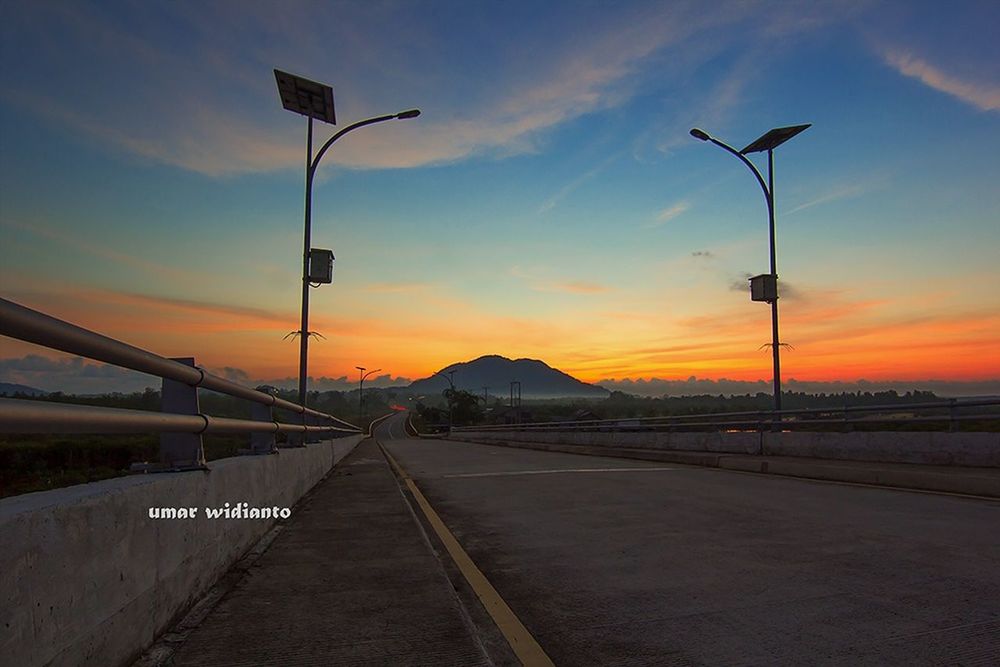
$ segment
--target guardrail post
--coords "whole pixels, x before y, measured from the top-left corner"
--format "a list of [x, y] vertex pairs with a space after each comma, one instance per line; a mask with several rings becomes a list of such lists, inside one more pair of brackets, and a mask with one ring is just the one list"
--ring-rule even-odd
[[[250, 435], [250, 450], [241, 450], [241, 453], [246, 453], [252, 455], [278, 454], [277, 450], [275, 433], [253, 432]], [[259, 403], [251, 403], [251, 420], [273, 423], [274, 419], [272, 406]], [[264, 385], [256, 387], [257, 390], [274, 396], [275, 391], [273, 387]]]
[[[316, 432], [308, 432], [304, 434], [304, 443], [316, 443], [322, 441], [322, 435]], [[305, 415], [305, 424], [308, 426], [321, 426], [320, 422], [318, 418], [312, 415]]]
[[[185, 433], [160, 433], [160, 469], [175, 470], [207, 469], [201, 434]], [[188, 385], [174, 380], [164, 378], [162, 382], [161, 411], [170, 413], [196, 415], [200, 414], [197, 386]], [[195, 368], [195, 358], [186, 357], [171, 359]]]

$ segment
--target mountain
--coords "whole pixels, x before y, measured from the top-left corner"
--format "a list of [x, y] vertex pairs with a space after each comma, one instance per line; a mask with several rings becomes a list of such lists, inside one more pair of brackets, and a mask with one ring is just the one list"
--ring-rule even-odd
[[10, 383], [0, 382], [0, 395], [13, 396], [16, 394], [20, 394], [30, 396], [37, 396], [46, 395], [48, 392], [30, 387], [25, 385]]
[[[456, 388], [480, 395], [487, 386], [491, 395], [509, 396], [511, 380], [521, 381], [521, 397], [530, 398], [581, 397], [604, 398], [610, 393], [604, 388], [583, 382], [538, 360], [522, 359], [513, 360], [497, 355], [487, 355], [471, 361], [449, 365], [439, 372], [446, 375], [451, 371], [455, 371], [453, 377]], [[447, 380], [435, 375], [427, 378], [417, 380], [409, 385], [408, 392], [424, 394], [438, 394], [449, 386]]]

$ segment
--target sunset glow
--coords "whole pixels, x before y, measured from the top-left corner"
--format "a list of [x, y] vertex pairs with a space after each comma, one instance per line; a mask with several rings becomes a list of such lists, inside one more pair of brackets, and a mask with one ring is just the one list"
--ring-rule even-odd
[[[585, 381], [631, 378], [769, 380], [770, 309], [749, 299], [746, 276], [767, 272], [767, 216], [753, 176], [729, 154], [687, 136], [697, 126], [741, 147], [772, 127], [807, 122], [814, 126], [775, 151], [781, 337], [783, 377], [815, 381], [894, 380], [1000, 380], [1000, 71], [1000, 53], [988, 26], [1000, 24], [996, 3], [961, 3], [959, 10], [932, 3], [820, 3], [807, 9], [776, 3], [722, 3], [710, 13], [688, 3], [546, 4], [526, 21], [527, 3], [390, 3], [391, 11], [342, 6], [212, 3], [205, 11], [185, 3], [7, 3], [0, 9], [3, 63], [0, 105], [0, 296], [167, 356], [193, 356], [203, 366], [253, 381], [291, 378], [297, 374], [298, 346], [287, 334], [298, 328], [305, 122], [280, 106], [271, 71], [275, 66], [334, 86], [339, 126], [316, 125], [320, 141], [353, 120], [420, 106], [420, 118], [359, 130], [330, 151], [315, 183], [313, 245], [335, 250], [335, 283], [312, 291], [311, 328], [326, 337], [310, 344], [310, 376], [353, 379], [356, 365], [384, 368], [383, 386], [487, 354], [536, 358]], [[57, 359], [65, 355], [2, 338], [3, 381], [17, 381], [28, 354]]]

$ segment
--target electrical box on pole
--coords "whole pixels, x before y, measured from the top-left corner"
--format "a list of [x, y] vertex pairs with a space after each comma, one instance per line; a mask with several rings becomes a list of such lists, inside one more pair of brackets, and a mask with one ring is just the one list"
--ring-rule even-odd
[[309, 283], [327, 284], [332, 283], [334, 268], [334, 253], [330, 250], [312, 248], [309, 254]]
[[749, 278], [751, 293], [751, 301], [757, 301], [771, 303], [777, 300], [778, 296], [777, 291], [777, 276], [773, 274], [762, 274]]

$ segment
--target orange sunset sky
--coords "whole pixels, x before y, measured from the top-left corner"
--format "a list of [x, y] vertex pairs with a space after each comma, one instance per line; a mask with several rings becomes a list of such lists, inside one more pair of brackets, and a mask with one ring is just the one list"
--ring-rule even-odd
[[[389, 15], [361, 3], [324, 7], [253, 5], [219, 2], [198, 10], [187, 4], [3, 3], [0, 113], [0, 296], [167, 356], [194, 356], [201, 366], [249, 381], [290, 379], [297, 374], [298, 345], [282, 337], [298, 327], [306, 121], [282, 109], [271, 70], [276, 66], [334, 87], [339, 125], [316, 124], [317, 144], [353, 120], [419, 106], [421, 117], [360, 129], [332, 148], [319, 172], [314, 194], [313, 245], [336, 252], [336, 282], [312, 291], [311, 328], [326, 337], [311, 344], [310, 376], [356, 379], [355, 365], [383, 369], [374, 384], [386, 386], [487, 354], [540, 359], [587, 382], [629, 378], [770, 380], [770, 309], [750, 300], [745, 277], [768, 271], [767, 220], [764, 198], [751, 173], [732, 156], [687, 134], [697, 126], [740, 148], [773, 127], [811, 122], [813, 126], [775, 151], [778, 270], [781, 280], [782, 376], [803, 381], [1000, 381], [1000, 51], [989, 29], [1000, 22], [996, 3], [820, 3], [796, 9], [783, 3], [731, 3], [707, 13], [688, 3], [552, 4], [531, 10], [516, 3], [402, 3]], [[0, 338], [0, 381], [111, 391], [117, 376], [32, 345]]]

